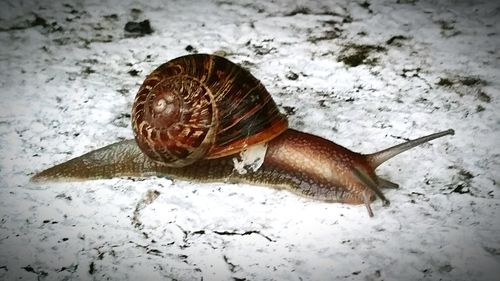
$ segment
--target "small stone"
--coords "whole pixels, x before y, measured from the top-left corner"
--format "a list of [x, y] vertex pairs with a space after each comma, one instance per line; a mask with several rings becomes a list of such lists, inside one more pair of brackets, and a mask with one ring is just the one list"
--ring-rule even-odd
[[288, 79], [291, 80], [297, 80], [299, 76], [297, 73], [290, 71], [284, 76]]
[[133, 22], [131, 21], [126, 23], [125, 28], [124, 28], [126, 32], [130, 33], [130, 35], [137, 36], [144, 36], [152, 33], [153, 31], [151, 27], [150, 22], [149, 20], [145, 20], [141, 22]]

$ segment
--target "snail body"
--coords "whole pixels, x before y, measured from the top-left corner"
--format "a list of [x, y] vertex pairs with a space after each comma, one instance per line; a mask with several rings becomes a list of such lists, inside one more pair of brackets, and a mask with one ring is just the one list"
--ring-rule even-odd
[[[103, 147], [50, 168], [33, 176], [31, 181], [101, 179], [126, 176], [131, 177], [157, 176], [202, 182], [250, 183], [288, 190], [299, 195], [323, 201], [365, 205], [370, 216], [374, 216], [370, 204], [377, 196], [386, 205], [390, 204], [380, 189], [398, 187], [398, 185], [377, 176], [374, 171], [379, 165], [398, 154], [423, 143], [447, 135], [455, 134], [452, 129], [412, 140], [372, 154], [359, 154], [323, 138], [288, 128], [288, 124], [269, 94], [258, 80], [245, 70], [223, 58], [211, 55], [190, 55], [172, 60], [160, 66], [147, 77], [136, 96], [132, 112], [132, 123], [135, 139], [122, 141]], [[205, 94], [201, 101], [192, 101], [193, 96], [198, 99]]]

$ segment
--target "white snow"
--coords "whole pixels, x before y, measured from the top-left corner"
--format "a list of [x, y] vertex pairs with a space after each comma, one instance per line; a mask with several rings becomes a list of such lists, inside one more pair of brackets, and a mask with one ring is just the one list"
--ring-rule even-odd
[[240, 174], [245, 174], [248, 172], [255, 172], [261, 167], [264, 162], [265, 157], [267, 150], [267, 143], [262, 143], [264, 144], [259, 144], [251, 146], [244, 150], [240, 152], [237, 156], [232, 158], [234, 165], [234, 170]]
[[[0, 2], [0, 260], [0, 280], [380, 280], [498, 280], [500, 273], [500, 112], [500, 3], [496, 1], [347, 1], [147, 1], [23, 1], [9, 0]], [[161, 178], [104, 180], [73, 183], [29, 183], [29, 177], [38, 171], [118, 140], [132, 138], [129, 113], [136, 92], [147, 74], [166, 60], [195, 51], [201, 53], [225, 52], [227, 58], [250, 70], [268, 89], [293, 128], [322, 136], [358, 152], [371, 152], [430, 133], [452, 128], [456, 133], [398, 156], [380, 167], [377, 174], [399, 184], [401, 189], [384, 191], [392, 205], [383, 208], [379, 200], [373, 203], [375, 218], [368, 217], [365, 207], [320, 202], [264, 187], [241, 184], [198, 184]], [[149, 19], [154, 32], [137, 38], [123, 31], [128, 20], [138, 22]]]

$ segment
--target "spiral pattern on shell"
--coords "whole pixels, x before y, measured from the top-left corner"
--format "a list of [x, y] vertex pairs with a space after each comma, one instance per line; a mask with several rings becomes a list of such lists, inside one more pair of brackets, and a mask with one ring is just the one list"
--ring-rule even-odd
[[205, 54], [196, 54], [177, 58], [163, 64], [146, 77], [136, 96], [132, 110], [132, 125], [136, 141], [143, 152], [155, 161], [171, 167], [180, 167], [189, 165], [200, 159], [218, 158], [240, 152], [248, 146], [268, 142], [288, 128], [287, 118], [281, 114], [271, 96], [260, 82], [246, 70], [224, 58]]

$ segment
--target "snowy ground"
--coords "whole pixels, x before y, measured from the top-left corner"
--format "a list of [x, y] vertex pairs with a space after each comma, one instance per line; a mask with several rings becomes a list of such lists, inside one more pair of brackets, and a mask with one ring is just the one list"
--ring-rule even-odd
[[[500, 146], [500, 3], [475, 1], [392, 1], [215, 1], [200, 3], [196, 1], [76, 1], [2, 1], [0, 5], [0, 244], [0, 280], [430, 280], [496, 280], [500, 274]], [[139, 179], [119, 179], [73, 183], [34, 184], [28, 181], [33, 173], [118, 140], [132, 137], [129, 114], [133, 98], [145, 75], [164, 61], [192, 52], [209, 53], [224, 52], [229, 59], [244, 66], [264, 83], [294, 128], [320, 135], [359, 152], [371, 152], [413, 138], [453, 127], [457, 135], [440, 139], [401, 155], [379, 168], [379, 174], [401, 185], [400, 189], [385, 192], [392, 204], [386, 208], [374, 201], [375, 218], [369, 218], [363, 206], [321, 203], [276, 190], [251, 185], [201, 184], [157, 178]], [[126, 22], [150, 21], [152, 32], [124, 32]]]

